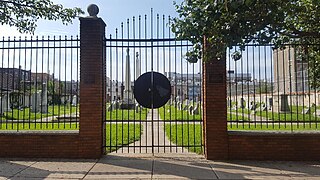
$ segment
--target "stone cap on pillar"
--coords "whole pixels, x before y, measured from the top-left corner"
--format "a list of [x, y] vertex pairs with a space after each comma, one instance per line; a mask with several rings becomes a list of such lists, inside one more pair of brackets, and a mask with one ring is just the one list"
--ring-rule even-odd
[[99, 13], [99, 9], [97, 5], [95, 4], [91, 4], [87, 7], [87, 11], [89, 15], [88, 17], [93, 18], [97, 18], [97, 14]]
[[87, 7], [87, 11], [89, 15], [89, 16], [84, 17], [80, 17], [79, 20], [83, 22], [86, 22], [99, 21], [104, 25], [102, 26], [106, 26], [105, 22], [100, 18], [98, 17], [97, 16], [99, 12], [99, 7], [95, 4], [91, 4]]

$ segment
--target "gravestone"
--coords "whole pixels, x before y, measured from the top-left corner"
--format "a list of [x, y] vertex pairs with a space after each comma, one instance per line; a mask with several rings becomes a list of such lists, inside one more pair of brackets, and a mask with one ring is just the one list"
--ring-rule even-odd
[[181, 110], [183, 109], [183, 104], [180, 102], [179, 101], [178, 109]]
[[3, 114], [4, 112], [11, 111], [10, 104], [10, 100], [7, 95], [3, 95], [5, 96], [1, 97], [1, 105], [0, 103], [1, 108], [0, 111], [1, 111], [0, 113]]
[[238, 108], [245, 109], [245, 104], [246, 102], [243, 97], [242, 99], [241, 97], [240, 102], [240, 107]]
[[256, 105], [254, 101], [251, 101], [250, 104], [249, 110], [253, 110], [252, 111], [256, 110]]
[[268, 98], [268, 102], [267, 107], [268, 105], [269, 110], [271, 110], [273, 106], [273, 98]]
[[320, 110], [316, 110], [314, 114], [315, 116], [320, 117]]
[[35, 112], [34, 113], [40, 112], [41, 108], [41, 90], [37, 92], [32, 94], [31, 97], [31, 112]]
[[114, 109], [119, 109], [120, 107], [120, 101], [115, 101], [114, 105]]
[[199, 111], [200, 107], [200, 103], [197, 103], [197, 104], [193, 111], [192, 115], [199, 115], [200, 113], [200, 109]]
[[280, 112], [289, 112], [291, 111], [289, 106], [288, 99], [288, 95], [284, 94], [281, 94], [280, 97]]
[[303, 109], [302, 110], [301, 114], [310, 114], [310, 108], [308, 107]]
[[227, 101], [227, 107], [231, 107], [232, 105], [232, 101], [229, 97]]
[[261, 107], [261, 111], [267, 111], [268, 109], [266, 105], [264, 104], [262, 104]]
[[189, 109], [188, 111], [190, 115], [193, 115], [193, 106], [191, 105], [190, 104]]
[[73, 106], [77, 106], [78, 105], [77, 96], [75, 94], [72, 98], [72, 102], [71, 105]]
[[112, 111], [112, 105], [111, 104], [107, 107], [107, 111], [110, 112]]
[[185, 105], [183, 108], [184, 111], [187, 111], [189, 107], [188, 105]]
[[48, 113], [48, 106], [47, 97], [48, 93], [46, 84], [45, 83], [41, 86], [43, 87], [41, 93], [41, 106], [40, 104], [41, 108], [41, 113]]
[[135, 108], [135, 112], [138, 113], [140, 112], [140, 105], [137, 103], [136, 102]]

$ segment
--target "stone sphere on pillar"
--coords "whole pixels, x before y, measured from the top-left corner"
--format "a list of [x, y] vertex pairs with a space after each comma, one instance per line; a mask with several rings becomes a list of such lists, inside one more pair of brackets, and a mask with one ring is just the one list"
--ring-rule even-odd
[[90, 4], [87, 9], [87, 10], [89, 14], [89, 16], [97, 17], [98, 12], [99, 14], [99, 9], [97, 5], [95, 4]]

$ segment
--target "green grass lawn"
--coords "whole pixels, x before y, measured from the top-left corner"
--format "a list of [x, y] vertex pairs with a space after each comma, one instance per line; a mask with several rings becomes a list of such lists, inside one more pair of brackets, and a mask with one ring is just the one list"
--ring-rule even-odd
[[28, 122], [20, 123], [10, 123], [12, 122], [5, 123], [1, 123], [0, 121], [0, 131], [3, 130], [78, 130], [79, 128], [79, 124], [77, 123], [68, 123], [70, 122], [62, 123], [51, 123], [53, 122], [43, 123]]
[[[133, 125], [135, 124], [106, 124], [106, 148], [107, 152], [111, 152], [140, 139], [141, 135], [141, 127], [139, 124]], [[47, 130], [79, 130], [79, 124], [75, 123], [29, 123], [24, 123], [26, 124], [18, 123], [0, 123], [0, 131], [11, 130], [19, 131], [26, 130], [32, 131]], [[112, 146], [114, 147], [109, 147]]]
[[120, 148], [136, 141], [140, 139], [142, 133], [141, 130], [141, 126], [137, 124], [110, 124], [112, 125], [108, 124], [106, 126], [106, 149], [107, 153], [114, 151]]
[[[310, 108], [310, 113], [308, 114], [303, 114], [301, 113], [303, 109], [307, 108], [306, 107], [300, 106], [290, 106], [291, 112], [287, 113], [279, 113], [276, 111], [269, 110], [267, 111], [259, 111], [259, 108], [257, 108], [256, 112], [256, 116], [260, 116], [266, 118], [270, 120], [277, 121], [306, 121], [304, 122], [313, 121], [320, 121], [320, 117], [317, 117], [313, 115], [316, 109], [314, 107]], [[237, 110], [232, 110], [232, 112], [236, 112], [237, 114], [241, 115], [242, 113], [250, 115], [252, 118], [249, 119], [253, 119], [252, 111], [247, 109], [242, 109], [238, 108]]]
[[[191, 120], [201, 120], [201, 114], [197, 115], [190, 115], [188, 112], [188, 111], [179, 110], [173, 106], [167, 105], [165, 106], [160, 108], [159, 110], [160, 118], [166, 120], [186, 120], [184, 121]], [[246, 117], [239, 113], [237, 114], [228, 113], [227, 115], [228, 121], [232, 121], [241, 120], [246, 121], [249, 119]]]
[[123, 120], [134, 120], [138, 121], [141, 120], [145, 120], [147, 116], [147, 109], [143, 109], [139, 112], [138, 113], [133, 110], [126, 110], [116, 109], [118, 110], [108, 111], [106, 113], [106, 119], [107, 121], [114, 120], [122, 121]]
[[230, 121], [248, 121], [249, 120], [248, 117], [247, 117], [243, 115], [242, 114], [242, 113], [235, 114], [231, 113], [227, 113], [227, 120]]
[[[191, 124], [180, 124], [174, 125], [166, 124], [165, 127], [166, 136], [170, 139], [171, 142], [179, 146], [183, 146], [187, 148], [188, 148], [189, 151], [199, 153], [197, 154], [201, 154], [203, 153], [202, 140], [202, 126], [198, 124], [199, 125]], [[198, 146], [196, 147], [191, 147], [193, 146]]]
[[320, 123], [316, 124], [317, 123], [307, 123], [301, 124], [303, 123], [298, 124], [294, 123], [294, 124], [287, 123], [283, 123], [279, 124], [280, 123], [266, 124], [259, 124], [259, 122], [258, 122], [255, 124], [253, 123], [249, 125], [250, 124], [240, 124], [242, 123], [236, 124], [228, 124], [228, 130], [233, 130], [238, 131], [236, 130], [254, 131], [258, 130], [263, 131], [319, 131], [320, 129]]
[[158, 113], [159, 111], [160, 117], [161, 119], [166, 120], [197, 120], [201, 120], [201, 111], [199, 115], [191, 115], [185, 110], [179, 110], [172, 105], [173, 106], [167, 105], [166, 106], [159, 108]]
[[66, 115], [74, 113], [78, 110], [78, 107], [68, 106], [61, 105], [61, 106], [56, 105], [54, 106], [48, 106], [48, 113], [43, 113], [37, 112], [39, 113], [32, 112], [31, 113], [30, 108], [25, 108], [21, 110], [15, 109], [12, 110], [8, 112], [5, 112], [3, 118], [2, 116], [2, 120], [10, 119], [17, 120], [31, 120], [40, 119], [46, 117], [62, 115], [66, 114]]

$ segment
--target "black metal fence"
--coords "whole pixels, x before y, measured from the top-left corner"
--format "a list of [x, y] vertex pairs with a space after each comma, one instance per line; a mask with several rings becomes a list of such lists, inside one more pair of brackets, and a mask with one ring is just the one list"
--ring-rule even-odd
[[[111, 35], [106, 39], [107, 61], [107, 113], [106, 122], [107, 142], [106, 144], [107, 152], [113, 151], [125, 153], [156, 153], [175, 152], [179, 153], [191, 151], [199, 153], [203, 152], [202, 131], [201, 102], [201, 61], [193, 64], [188, 63], [185, 58], [185, 53], [193, 46], [187, 41], [181, 40], [177, 40], [172, 33], [169, 26], [171, 22], [169, 17], [157, 15], [154, 18], [151, 12], [151, 18], [144, 16], [134, 17], [121, 25], [120, 29], [116, 29], [115, 35]], [[171, 84], [171, 98], [166, 105], [158, 109], [147, 109], [140, 106], [134, 98], [133, 91], [136, 79], [144, 73], [153, 71], [161, 73], [167, 77]]]
[[27, 37], [1, 38], [0, 43], [0, 130], [13, 130], [17, 131], [24, 130], [41, 130], [78, 129], [79, 91], [79, 37], [57, 37]]
[[[318, 85], [319, 77], [320, 40], [316, 38], [306, 38], [302, 39], [292, 39], [289, 43], [284, 44], [277, 48], [272, 44], [264, 45], [260, 45], [253, 43], [247, 44], [244, 51], [240, 51], [238, 46], [228, 51], [227, 66], [227, 83], [228, 125], [229, 129], [236, 130], [286, 130], [290, 131], [305, 130], [319, 130], [320, 111], [319, 106], [319, 99], [320, 97]], [[234, 55], [240, 55], [241, 59], [235, 60]]]

